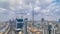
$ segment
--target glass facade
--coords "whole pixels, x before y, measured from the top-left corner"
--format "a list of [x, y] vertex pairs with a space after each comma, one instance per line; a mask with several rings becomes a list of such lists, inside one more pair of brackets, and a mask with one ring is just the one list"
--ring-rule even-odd
[[23, 19], [16, 19], [18, 23], [19, 22], [23, 22]]
[[23, 28], [24, 23], [17, 23], [17, 28]]

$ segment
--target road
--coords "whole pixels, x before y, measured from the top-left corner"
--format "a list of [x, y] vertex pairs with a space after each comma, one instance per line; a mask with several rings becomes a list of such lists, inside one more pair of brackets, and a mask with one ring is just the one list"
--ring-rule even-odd
[[8, 33], [9, 34], [16, 34], [15, 31], [15, 24], [14, 23], [10, 23], [10, 29]]
[[1, 30], [6, 27], [7, 23], [5, 23], [1, 22], [0, 25], [0, 30]]

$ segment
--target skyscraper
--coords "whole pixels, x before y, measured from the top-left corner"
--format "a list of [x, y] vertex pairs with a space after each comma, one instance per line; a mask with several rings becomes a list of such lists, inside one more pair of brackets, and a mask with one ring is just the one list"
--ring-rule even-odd
[[49, 34], [51, 34], [51, 31], [52, 25], [48, 25], [48, 30]]
[[58, 21], [60, 22], [60, 18]]

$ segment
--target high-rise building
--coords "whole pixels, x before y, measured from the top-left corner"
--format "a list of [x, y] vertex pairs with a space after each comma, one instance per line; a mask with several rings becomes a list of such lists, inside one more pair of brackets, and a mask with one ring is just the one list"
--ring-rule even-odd
[[49, 34], [51, 34], [51, 31], [52, 25], [48, 25], [48, 30]]
[[58, 21], [60, 22], [60, 18]]
[[24, 21], [25, 22], [24, 25], [25, 29], [24, 27], [25, 30], [24, 31], [25, 34], [29, 33], [27, 31], [27, 26], [28, 18], [25, 18]]
[[43, 25], [44, 23], [44, 18], [41, 18], [41, 23], [39, 24]]
[[42, 23], [44, 20], [44, 18], [42, 18], [41, 21]]

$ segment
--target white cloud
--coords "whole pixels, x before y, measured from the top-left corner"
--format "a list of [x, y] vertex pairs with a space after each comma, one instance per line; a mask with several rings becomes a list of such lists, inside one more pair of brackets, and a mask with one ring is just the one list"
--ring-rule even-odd
[[9, 0], [10, 5], [14, 6], [12, 5], [16, 4], [16, 0]]
[[40, 12], [45, 14], [50, 13], [50, 10], [44, 9]]
[[[60, 10], [59, 10], [60, 9], [59, 6], [56, 5], [56, 3], [53, 3], [53, 0], [17, 0], [17, 1], [14, 0], [10, 0], [10, 6], [9, 6], [11, 11], [7, 12], [8, 13], [10, 14], [8, 15], [10, 18], [13, 18], [16, 17], [17, 14], [15, 14], [16, 12], [22, 12], [23, 11], [23, 12], [26, 11], [28, 13], [27, 15], [28, 15], [28, 17], [30, 18], [31, 15], [31, 13], [30, 13], [32, 11], [33, 8], [32, 8], [34, 4], [34, 10], [35, 12], [40, 13], [39, 15], [41, 15], [41, 16], [38, 16], [38, 17], [41, 17], [41, 16], [43, 17], [44, 16], [45, 16], [45, 18], [52, 20], [52, 17], [57, 18], [55, 17], [56, 15], [54, 13], [56, 13], [57, 11], [59, 12]], [[0, 8], [0, 12], [5, 12], [5, 10], [7, 10], [8, 9]], [[17, 11], [14, 11], [16, 9]], [[16, 2], [18, 3], [16, 4]], [[49, 16], [46, 16], [49, 15]], [[49, 17], [49, 18], [46, 17]], [[44, 15], [42, 16], [42, 15]], [[52, 15], [52, 16], [51, 16]]]
[[34, 8], [34, 11], [39, 12], [41, 11], [41, 7], [38, 7], [38, 6]]
[[59, 17], [53, 16], [44, 16], [45, 19], [51, 21], [56, 21], [58, 18]]
[[41, 0], [39, 1], [43, 4], [49, 4], [53, 2], [53, 0]]
[[50, 3], [54, 2], [52, 1], [54, 0], [45, 0], [45, 2]]
[[10, 19], [14, 19], [16, 16], [14, 11], [9, 11], [8, 14], [9, 12], [8, 18]]
[[8, 7], [12, 10], [15, 10], [15, 8], [13, 7]]
[[24, 3], [23, 0], [18, 0], [18, 2], [20, 5]]
[[9, 10], [2, 8], [1, 9], [0, 7], [0, 12], [5, 12]]
[[40, 1], [38, 0], [36, 0], [35, 3], [36, 5], [40, 5]]

